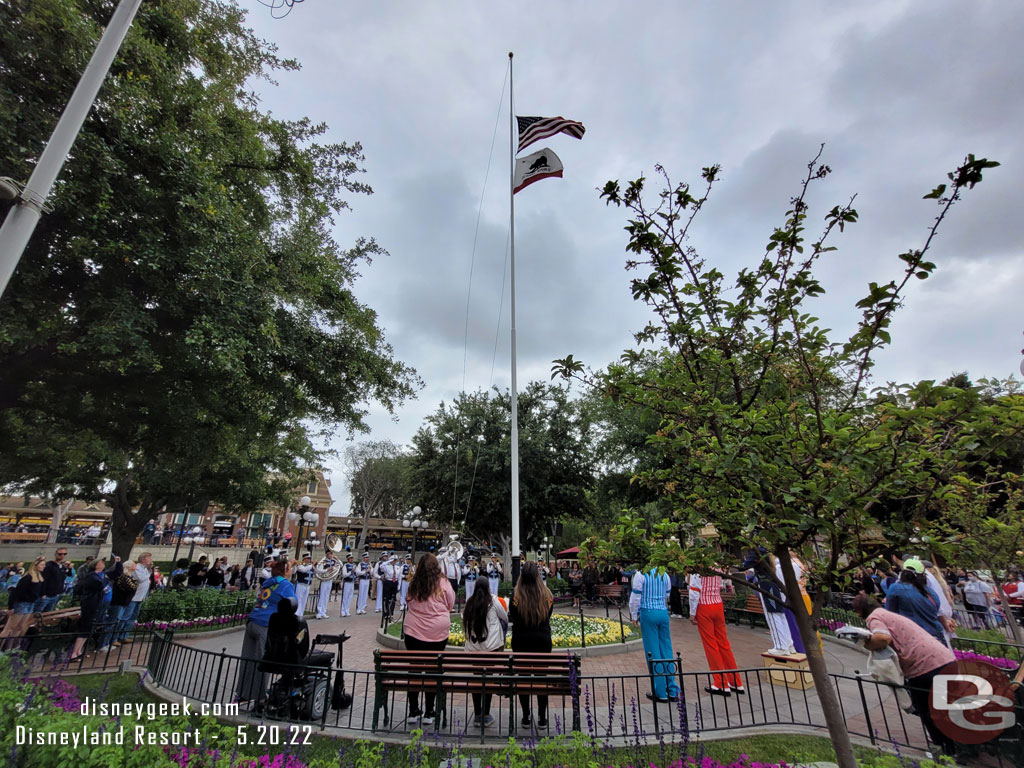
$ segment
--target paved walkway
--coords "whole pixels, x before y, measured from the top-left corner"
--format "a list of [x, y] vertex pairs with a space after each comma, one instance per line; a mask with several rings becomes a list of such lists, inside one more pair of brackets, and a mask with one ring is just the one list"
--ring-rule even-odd
[[[674, 649], [682, 656], [685, 707], [675, 703], [657, 705], [645, 697], [652, 689], [642, 650], [582, 659], [582, 673], [586, 680], [581, 718], [584, 731], [620, 739], [665, 733], [677, 735], [686, 713], [686, 726], [692, 731], [728, 730], [761, 726], [769, 728], [782, 723], [825, 726], [816, 689], [803, 690], [773, 683], [763, 668], [762, 652], [772, 645], [767, 630], [729, 625], [728, 632], [738, 666], [751, 670], [744, 673], [747, 695], [725, 698], [709, 695], [702, 689], [712, 681], [696, 627], [683, 618], [670, 620]], [[373, 718], [373, 675], [359, 673], [372, 670], [380, 614], [308, 621], [312, 634], [347, 632], [351, 637], [343, 649], [346, 686], [356, 696], [352, 707], [339, 713], [329, 712], [327, 724], [343, 728], [369, 729]], [[836, 683], [851, 733], [921, 747], [925, 744], [919, 719], [903, 714], [890, 690], [870, 684], [859, 685], [855, 679], [839, 679]], [[829, 672], [851, 678], [866, 667], [866, 653], [844, 645], [828, 642], [823, 646]], [[193, 649], [236, 655], [240, 652], [242, 629], [216, 637], [198, 635], [179, 641]], [[498, 723], [485, 731], [488, 739], [503, 738], [515, 725], [520, 734], [518, 704], [499, 697], [491, 707]], [[455, 696], [449, 703], [453, 732], [462, 731], [472, 716], [472, 705], [467, 696]], [[566, 728], [572, 717], [570, 702], [552, 699], [549, 731]], [[395, 718], [385, 732], [396, 737], [407, 733], [405, 696], [394, 697]], [[231, 698], [214, 686], [205, 695], [222, 700]], [[213, 677], [212, 664], [209, 675], [199, 672], [197, 678]], [[331, 603], [331, 612], [337, 614], [337, 603]], [[603, 610], [586, 611], [603, 617]], [[479, 734], [470, 728], [467, 737]]]

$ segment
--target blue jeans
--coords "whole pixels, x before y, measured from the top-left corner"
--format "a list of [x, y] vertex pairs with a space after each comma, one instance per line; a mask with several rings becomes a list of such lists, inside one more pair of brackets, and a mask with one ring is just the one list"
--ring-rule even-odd
[[642, 609], [638, 612], [645, 654], [648, 658], [649, 670], [653, 676], [654, 695], [659, 698], [666, 698], [666, 688], [668, 697], [677, 697], [680, 693], [674, 673], [675, 664], [661, 663], [661, 660], [674, 660], [670, 631], [668, 610], [646, 610]]
[[47, 612], [53, 610], [61, 595], [58, 595], [50, 597], [42, 597], [35, 601], [34, 608], [34, 612]]
[[134, 627], [138, 619], [142, 601], [133, 601], [126, 606], [121, 618], [121, 623], [117, 638], [118, 641], [124, 641], [129, 633]]
[[121, 606], [112, 604], [108, 604], [104, 619], [105, 631], [99, 647], [104, 648], [108, 647], [114, 640], [120, 639], [118, 635], [122, 620], [125, 613], [130, 609], [130, 605]]

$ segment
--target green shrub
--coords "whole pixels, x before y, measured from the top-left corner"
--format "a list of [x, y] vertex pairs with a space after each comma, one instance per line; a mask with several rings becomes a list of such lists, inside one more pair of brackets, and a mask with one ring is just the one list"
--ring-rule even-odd
[[141, 607], [139, 620], [143, 622], [152, 621], [169, 621], [177, 619], [190, 619], [219, 616], [231, 613], [246, 613], [251, 610], [255, 600], [255, 594], [251, 592], [227, 592], [220, 590], [205, 589], [189, 590], [174, 590], [168, 589], [151, 593]]

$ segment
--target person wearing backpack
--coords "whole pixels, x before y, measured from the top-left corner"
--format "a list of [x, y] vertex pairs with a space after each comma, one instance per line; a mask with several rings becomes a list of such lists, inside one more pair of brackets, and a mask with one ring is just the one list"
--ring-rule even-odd
[[[480, 579], [465, 606], [463, 613], [463, 628], [465, 636], [465, 651], [470, 652], [500, 652], [504, 650], [508, 621], [508, 614], [497, 597], [491, 594], [488, 580]], [[494, 718], [490, 713], [492, 694], [472, 693], [474, 715], [473, 720], [474, 725], [490, 726], [494, 722]]]

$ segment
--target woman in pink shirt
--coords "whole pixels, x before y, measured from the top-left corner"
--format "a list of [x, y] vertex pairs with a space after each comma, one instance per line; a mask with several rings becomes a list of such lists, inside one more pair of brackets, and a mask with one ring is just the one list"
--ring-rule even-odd
[[[405, 646], [407, 650], [427, 650], [442, 651], [446, 646], [451, 625], [450, 614], [456, 599], [450, 583], [443, 577], [439, 563], [434, 555], [428, 553], [421, 558], [410, 583], [407, 594], [407, 608], [404, 624]], [[408, 722], [414, 724], [432, 725], [435, 718], [435, 694], [425, 694], [425, 712], [420, 713], [418, 692], [409, 692], [408, 697]]]
[[874, 598], [862, 592], [853, 601], [852, 610], [863, 618], [871, 635], [865, 641], [865, 648], [870, 651], [891, 647], [897, 655], [913, 705], [924, 726], [932, 743], [938, 745], [949, 755], [955, 754], [956, 743], [938, 727], [931, 716], [930, 701], [934, 677], [956, 661], [953, 652], [926, 631], [908, 618], [881, 608]]

